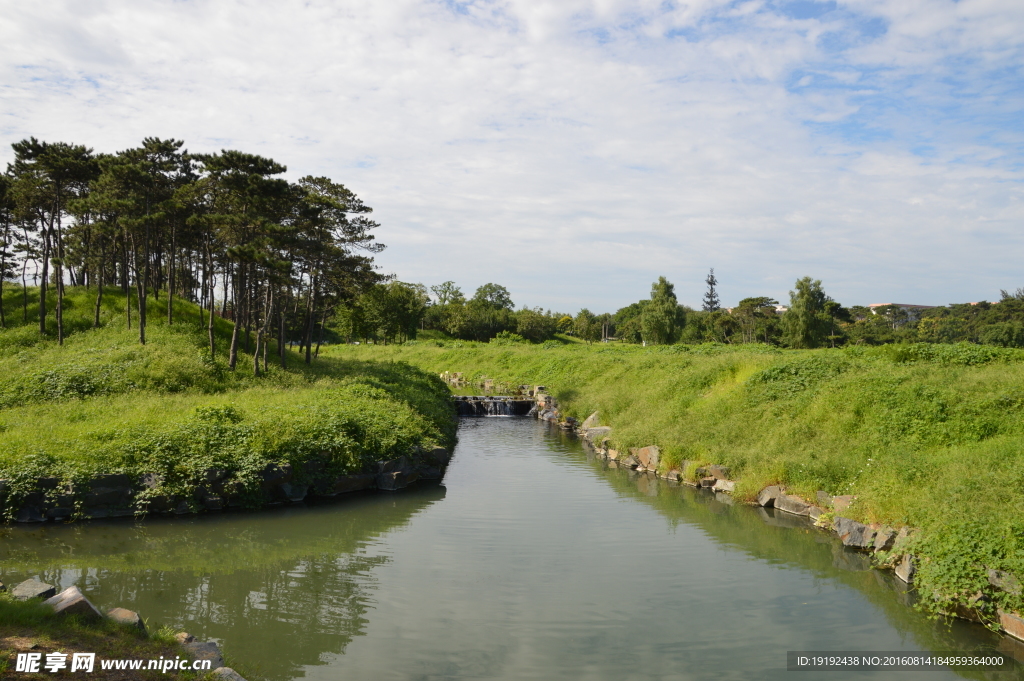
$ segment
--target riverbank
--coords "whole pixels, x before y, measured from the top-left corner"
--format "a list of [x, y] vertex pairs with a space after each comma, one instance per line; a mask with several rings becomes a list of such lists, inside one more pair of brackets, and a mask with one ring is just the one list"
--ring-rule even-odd
[[65, 300], [65, 325], [69, 333], [62, 346], [32, 327], [33, 312], [7, 315], [10, 328], [0, 331], [0, 509], [6, 521], [33, 522], [167, 513], [184, 514], [328, 498], [359, 489], [397, 489], [421, 478], [440, 478], [455, 440], [454, 412], [444, 382], [410, 366], [370, 361], [321, 358], [308, 367], [295, 352], [286, 351], [287, 369], [271, 362], [257, 374], [251, 355], [241, 354], [236, 370], [230, 372], [224, 358], [233, 325], [215, 318], [216, 357], [210, 359], [205, 325], [198, 307], [176, 300], [174, 323], [169, 325], [154, 302], [145, 345], [140, 344], [124, 318], [125, 297], [117, 291], [106, 293], [98, 328], [92, 328], [94, 290], [70, 289]]
[[989, 626], [997, 626], [999, 610], [1022, 612], [1023, 596], [991, 585], [988, 570], [1024, 576], [1024, 418], [1024, 352], [975, 346], [896, 346], [791, 352], [759, 346], [667, 346], [646, 348], [618, 345], [548, 347], [471, 344], [444, 347], [423, 343], [410, 346], [332, 347], [331, 356], [350, 359], [401, 360], [433, 372], [461, 372], [469, 382], [488, 378], [511, 385], [544, 384], [558, 401], [563, 416], [582, 420], [595, 411], [612, 430], [610, 446], [619, 450], [656, 444], [660, 450], [659, 470], [666, 471], [688, 461], [695, 466], [719, 464], [730, 468], [737, 498], [753, 501], [763, 488], [776, 484], [813, 503], [819, 489], [830, 495], [856, 497], [843, 514], [866, 524], [919, 528], [911, 548], [918, 561], [916, 580], [921, 606], [935, 613], [956, 611], [959, 606], [976, 608]]
[[[117, 618], [88, 612], [94, 607], [78, 607], [73, 615], [58, 612], [40, 598], [19, 599], [4, 591], [0, 596], [0, 678], [16, 673], [19, 678], [30, 681], [54, 678], [72, 678], [86, 672], [92, 678], [113, 681], [128, 678], [144, 680], [161, 678], [185, 681], [216, 677], [206, 671], [145, 669], [134, 670], [128, 676], [123, 669], [106, 669], [103, 661], [140, 660], [175, 660], [178, 666], [184, 666], [179, 660], [188, 660], [189, 667], [196, 653], [183, 644], [187, 637], [166, 629], [148, 632], [136, 613], [123, 610], [116, 612]], [[210, 661], [210, 672], [214, 661], [223, 668], [223, 658]], [[32, 669], [18, 669], [19, 654], [23, 665]], [[34, 656], [31, 664], [26, 664], [25, 657]], [[76, 661], [75, 653], [86, 655]], [[82, 666], [72, 671], [72, 667], [77, 664]]]

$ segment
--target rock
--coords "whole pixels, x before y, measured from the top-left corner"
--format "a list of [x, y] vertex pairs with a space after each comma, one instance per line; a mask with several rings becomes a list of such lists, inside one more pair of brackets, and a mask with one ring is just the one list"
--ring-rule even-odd
[[638, 448], [630, 448], [630, 454], [637, 459], [643, 468], [651, 470], [655, 470], [660, 462], [660, 449], [655, 445]]
[[47, 518], [40, 507], [36, 506], [23, 506], [17, 513], [15, 517], [15, 522], [26, 523], [39, 523], [46, 522]]
[[598, 413], [599, 412], [595, 411], [582, 422], [581, 429], [585, 431], [589, 429], [599, 426]]
[[47, 510], [46, 514], [49, 519], [60, 520], [68, 518], [74, 514], [74, 509], [71, 507], [59, 506]]
[[602, 439], [607, 437], [612, 431], [612, 427], [603, 426], [583, 430], [584, 438], [591, 440], [593, 442], [600, 442]]
[[757, 501], [757, 505], [764, 507], [773, 507], [777, 498], [782, 494], [782, 487], [774, 485], [765, 488], [758, 494]]
[[733, 493], [735, 490], [735, 482], [733, 481], [718, 479], [713, 486], [713, 490], [716, 492], [724, 492]]
[[204, 479], [207, 484], [211, 485], [221, 480], [226, 477], [228, 472], [224, 469], [214, 468], [209, 468], [204, 473]]
[[384, 472], [377, 475], [376, 480], [377, 488], [381, 490], [392, 491], [400, 489], [419, 479], [419, 475], [417, 471], [410, 469], [405, 469], [392, 472]]
[[853, 520], [847, 518], [837, 517], [834, 521], [834, 525], [837, 532], [844, 545], [860, 549], [868, 549], [873, 547], [875, 539], [876, 531], [868, 526]]
[[332, 497], [340, 494], [367, 489], [371, 487], [375, 484], [377, 475], [372, 474], [358, 474], [352, 475], [339, 476], [333, 480], [323, 481], [316, 487], [316, 495], [321, 496]]
[[450, 461], [450, 453], [444, 448], [440, 447], [436, 447], [429, 452], [427, 456], [433, 459], [439, 467], [446, 467]]
[[44, 601], [44, 605], [51, 606], [56, 614], [71, 615], [78, 615], [84, 619], [97, 620], [102, 619], [102, 614], [81, 592], [77, 586], [71, 586], [58, 594]]
[[56, 594], [56, 590], [54, 586], [47, 584], [35, 579], [30, 579], [16, 585], [11, 591], [11, 594], [15, 599], [25, 601], [34, 598], [50, 598]]
[[841, 496], [836, 496], [831, 498], [831, 505], [834, 511], [838, 513], [842, 512], [848, 509], [857, 496], [852, 495], [843, 495]]
[[210, 674], [210, 677], [219, 681], [247, 681], [239, 675], [236, 671], [229, 667], [222, 667], [215, 668]]
[[209, 668], [216, 669], [224, 666], [222, 654], [217, 644], [213, 642], [200, 642], [194, 641], [185, 643], [181, 646], [196, 660], [210, 660], [211, 664]]
[[1022, 587], [1021, 583], [1014, 575], [1000, 570], [987, 569], [988, 580], [991, 585], [1007, 593], [1017, 596], [1021, 595], [1022, 591]]
[[619, 450], [609, 448], [607, 451], [607, 455], [610, 460], [617, 460], [621, 454]]
[[706, 476], [713, 477], [717, 479], [729, 479], [730, 468], [722, 465], [711, 465], [706, 467]]
[[83, 495], [83, 503], [90, 507], [122, 507], [130, 504], [133, 493], [132, 480], [126, 475], [122, 474], [98, 475], [89, 482], [89, 490]]
[[0, 592], [4, 592], [7, 590], [6, 587], [3, 582], [0, 582]]
[[902, 527], [897, 533], [894, 544], [894, 549], [901, 549], [908, 544], [910, 538], [915, 532], [912, 528]]
[[180, 632], [175, 634], [175, 638], [179, 644], [191, 643], [195, 641], [195, 637], [187, 632]]
[[1011, 636], [1024, 641], [1024, 619], [1020, 614], [1012, 612], [1007, 612], [999, 610], [1000, 623], [1004, 631]]
[[912, 584], [916, 569], [913, 556], [909, 554], [905, 554], [895, 568], [895, 575], [902, 581], [908, 584]]
[[287, 482], [279, 485], [275, 491], [281, 499], [294, 503], [303, 501], [307, 497], [309, 485], [300, 485]]
[[778, 510], [800, 516], [807, 516], [809, 513], [810, 505], [803, 501], [799, 496], [781, 494], [776, 497], [774, 503], [774, 507]]
[[634, 456], [630, 454], [623, 462], [624, 465], [630, 468], [634, 469], [640, 467], [640, 461]]
[[145, 625], [141, 617], [136, 612], [118, 607], [112, 609], [107, 613], [107, 617], [119, 623], [134, 627], [145, 633], [146, 629]]
[[890, 527], [884, 526], [878, 530], [873, 547], [874, 552], [885, 551], [889, 551], [893, 548], [898, 533]]
[[816, 498], [818, 505], [824, 508], [829, 508], [832, 504], [832, 496], [826, 492], [819, 489], [816, 493]]
[[209, 511], [218, 511], [223, 509], [225, 505], [224, 500], [220, 496], [212, 494], [208, 494], [202, 497], [202, 503], [204, 508]]
[[672, 468], [665, 473], [664, 477], [669, 480], [678, 482], [681, 478], [681, 474], [680, 470]]
[[272, 463], [266, 465], [261, 474], [264, 489], [268, 490], [273, 487], [290, 480], [293, 473], [291, 464], [276, 464]]
[[718, 479], [711, 477], [704, 477], [699, 482], [699, 486], [703, 488], [713, 488]]
[[818, 519], [825, 513], [825, 510], [820, 507], [816, 506], [810, 506], [807, 513], [808, 517], [817, 523]]
[[60, 483], [60, 479], [56, 477], [41, 477], [36, 480], [35, 488], [38, 490], [47, 490], [56, 489]]
[[187, 514], [191, 513], [192, 510], [190, 506], [187, 501], [183, 500], [178, 503], [178, 504], [174, 510], [174, 513], [180, 515]]
[[139, 486], [148, 489], [155, 489], [164, 483], [164, 476], [154, 473], [146, 473], [139, 477]]

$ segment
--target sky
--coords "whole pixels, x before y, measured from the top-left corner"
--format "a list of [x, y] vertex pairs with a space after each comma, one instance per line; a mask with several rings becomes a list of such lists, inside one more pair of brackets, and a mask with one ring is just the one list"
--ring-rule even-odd
[[235, 149], [270, 157], [288, 167], [288, 179], [322, 174], [351, 188], [375, 211], [381, 271], [430, 286], [452, 279], [468, 294], [489, 281], [508, 287], [517, 306], [605, 312], [646, 297], [659, 275], [674, 283], [679, 301], [699, 308], [709, 269], [713, 267], [724, 305], [762, 294], [786, 301], [796, 278], [820, 278], [827, 293], [845, 305], [891, 302], [935, 305], [999, 298], [1000, 290], [1024, 287], [1024, 7], [1020, 0], [676, 1], [564, 0], [407, 0], [327, 2], [288, 0], [49, 0], [33, 3], [2, 0], [0, 22], [0, 165], [13, 159], [9, 144], [28, 137], [82, 144], [108, 152], [136, 146], [146, 136], [181, 139], [193, 153]]

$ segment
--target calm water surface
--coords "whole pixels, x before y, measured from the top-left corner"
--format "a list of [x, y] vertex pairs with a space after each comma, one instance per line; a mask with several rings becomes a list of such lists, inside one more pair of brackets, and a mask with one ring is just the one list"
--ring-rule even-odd
[[[514, 418], [463, 419], [457, 452], [442, 484], [422, 485], [393, 494], [365, 494], [334, 504], [205, 517], [0, 530], [0, 576], [7, 584], [33, 575], [63, 586], [77, 584], [103, 610], [119, 605], [140, 611], [153, 625], [166, 624], [221, 643], [232, 664], [271, 679], [681, 679], [959, 679], [953, 672], [786, 672], [786, 650], [929, 651], [990, 649], [1011, 645], [973, 625], [931, 623], [906, 605], [909, 598], [887, 575], [868, 569], [862, 556], [844, 551], [834, 540], [792, 519], [716, 500], [715, 496], [607, 467], [587, 455], [580, 443], [539, 421]], [[967, 678], [1021, 678], [1017, 672]]]

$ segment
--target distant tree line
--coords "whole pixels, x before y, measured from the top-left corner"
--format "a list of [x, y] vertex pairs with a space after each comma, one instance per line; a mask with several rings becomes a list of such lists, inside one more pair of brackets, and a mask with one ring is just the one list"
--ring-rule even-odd
[[235, 368], [240, 348], [253, 355], [254, 370], [266, 369], [269, 340], [276, 336], [276, 348], [283, 363], [285, 343], [298, 343], [308, 363], [322, 337], [325, 322], [341, 306], [383, 281], [372, 264], [372, 255], [383, 249], [370, 232], [379, 225], [367, 217], [371, 211], [352, 191], [328, 178], [307, 176], [293, 183], [279, 177], [287, 168], [270, 159], [238, 151], [203, 154], [188, 154], [181, 141], [146, 138], [140, 146], [108, 155], [75, 144], [42, 142], [32, 138], [13, 144], [14, 158], [0, 179], [0, 284], [15, 281], [23, 290], [21, 311], [4, 309], [0, 287], [0, 327], [7, 324], [7, 315], [21, 313], [27, 322], [29, 282], [37, 287], [39, 332], [64, 340], [63, 306], [65, 285], [94, 287], [96, 291], [95, 325], [99, 325], [104, 293], [115, 287], [126, 293], [128, 327], [137, 327], [139, 342], [146, 343], [147, 316], [154, 303], [165, 303], [167, 324], [175, 323], [173, 301], [176, 296], [198, 304], [204, 313], [211, 356], [215, 353], [213, 324], [216, 315], [236, 322], [227, 355], [229, 367]]
[[766, 296], [744, 298], [733, 308], [721, 308], [716, 290], [717, 282], [713, 269], [706, 279], [707, 289], [701, 311], [678, 304], [672, 284], [662, 277], [652, 285], [650, 298], [623, 307], [613, 314], [596, 315], [585, 309], [576, 316], [573, 332], [588, 341], [610, 336], [629, 343], [658, 344], [717, 342], [724, 343], [761, 343], [796, 348], [836, 347], [849, 344], [876, 345], [901, 342], [921, 342], [944, 343], [969, 342], [1010, 347], [1024, 347], [1024, 288], [1011, 292], [1003, 290], [1001, 301], [950, 305], [914, 311], [893, 304], [872, 309], [861, 305], [846, 308], [825, 293], [821, 281], [806, 277], [797, 280], [787, 308], [781, 308], [779, 301]]

